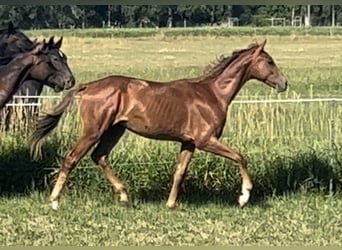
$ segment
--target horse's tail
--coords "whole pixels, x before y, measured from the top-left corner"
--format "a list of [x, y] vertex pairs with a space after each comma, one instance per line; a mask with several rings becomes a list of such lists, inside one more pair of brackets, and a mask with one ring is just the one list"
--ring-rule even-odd
[[31, 137], [29, 142], [30, 146], [30, 151], [32, 158], [36, 160], [42, 158], [41, 147], [44, 141], [42, 141], [45, 137], [51, 133], [53, 129], [57, 126], [63, 114], [66, 110], [68, 106], [70, 106], [73, 102], [76, 94], [81, 91], [87, 87], [85, 85], [81, 85], [76, 88], [71, 90], [67, 93], [59, 104], [55, 106], [53, 111], [45, 114], [45, 115], [39, 117], [36, 128]]

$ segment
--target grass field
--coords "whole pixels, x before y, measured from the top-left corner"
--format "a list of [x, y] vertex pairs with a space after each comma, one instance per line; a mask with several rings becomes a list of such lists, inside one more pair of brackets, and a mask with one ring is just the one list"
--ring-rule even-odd
[[342, 236], [341, 211], [341, 197], [326, 197], [318, 194], [294, 195], [287, 197], [277, 197], [255, 204], [242, 210], [229, 203], [183, 203], [177, 211], [168, 211], [161, 203], [138, 203], [131, 209], [120, 207], [115, 201], [110, 194], [100, 194], [96, 196], [69, 193], [66, 197], [61, 208], [58, 212], [52, 211], [46, 202], [46, 195], [41, 193], [32, 193], [27, 197], [0, 198], [1, 214], [0, 245], [65, 245], [92, 246], [126, 246], [159, 245], [168, 246], [231, 245], [239, 246], [244, 245], [300, 246], [305, 245], [323, 246], [327, 245], [334, 246], [341, 245]]
[[[28, 154], [26, 133], [12, 131], [2, 135], [0, 149], [0, 216], [3, 227], [0, 231], [0, 245], [228, 245], [341, 245], [341, 196], [339, 184], [342, 180], [341, 155], [341, 105], [328, 103], [309, 103], [302, 104], [233, 104], [222, 140], [247, 156], [255, 187], [250, 205], [241, 211], [235, 204], [240, 185], [240, 179], [236, 167], [230, 162], [218, 157], [199, 152], [195, 156], [183, 192], [179, 209], [173, 212], [167, 211], [164, 204], [168, 194], [179, 148], [177, 143], [152, 141], [129, 134], [116, 146], [110, 161], [115, 164], [115, 169], [128, 186], [134, 206], [128, 209], [119, 206], [109, 185], [87, 157], [81, 163], [72, 175], [58, 212], [51, 211], [47, 199], [51, 180], [48, 175], [57, 167], [63, 156], [77, 138], [79, 128], [74, 109], [64, 117], [54, 136], [44, 145], [44, 159], [33, 163]], [[306, 97], [341, 97], [342, 61], [341, 36], [234, 36], [228, 37], [212, 36], [184, 36], [170, 37], [160, 34], [150, 37], [122, 38], [94, 38], [66, 36], [62, 47], [79, 84], [112, 74], [128, 75], [146, 79], [161, 81], [199, 76], [209, 63], [222, 54], [229, 55], [236, 49], [246, 48], [254, 39], [261, 41], [268, 39], [266, 50], [272, 55], [289, 80], [289, 91], [279, 95], [262, 83], [254, 81], [248, 83], [236, 99], [282, 99]], [[44, 102], [43, 109], [49, 109], [56, 100]]]
[[[246, 48], [256, 38], [260, 43], [265, 37], [184, 37], [170, 38], [161, 36], [150, 38], [134, 38], [130, 39], [122, 38], [113, 39], [103, 38], [90, 39], [73, 37], [66, 38], [63, 47], [69, 58], [70, 63], [79, 82], [87, 82], [111, 74], [122, 74], [160, 81], [165, 81], [173, 79], [198, 76], [208, 64], [221, 55], [229, 55], [236, 49]], [[288, 95], [310, 96], [311, 94], [328, 96], [339, 95], [342, 63], [342, 55], [338, 52], [341, 48], [340, 37], [313, 36], [285, 37], [270, 36], [268, 40], [267, 49], [287, 75], [290, 86]], [[249, 83], [240, 95], [269, 95], [271, 91], [258, 83]]]

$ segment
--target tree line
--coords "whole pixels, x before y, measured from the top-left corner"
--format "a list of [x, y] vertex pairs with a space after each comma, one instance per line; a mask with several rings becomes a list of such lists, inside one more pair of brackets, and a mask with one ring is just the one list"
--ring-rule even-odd
[[0, 5], [0, 18], [4, 27], [10, 20], [22, 29], [61, 28], [89, 28], [112, 27], [177, 27], [210, 25], [208, 26], [225, 25], [254, 26], [285, 25], [293, 25], [332, 26], [342, 24], [342, 5], [330, 6], [332, 5], [217, 5]]

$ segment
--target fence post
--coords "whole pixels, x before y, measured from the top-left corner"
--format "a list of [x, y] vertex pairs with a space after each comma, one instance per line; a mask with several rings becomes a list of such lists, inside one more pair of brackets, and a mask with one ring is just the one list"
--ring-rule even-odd
[[335, 168], [336, 168], [335, 160], [337, 156], [337, 150], [335, 136], [336, 138], [335, 132], [336, 134], [335, 124], [336, 106], [336, 102], [334, 99], [332, 102], [332, 107], [330, 125], [330, 164], [333, 172], [331, 178], [330, 176], [329, 185], [329, 195], [331, 196], [333, 195], [334, 177], [336, 176], [337, 172]]

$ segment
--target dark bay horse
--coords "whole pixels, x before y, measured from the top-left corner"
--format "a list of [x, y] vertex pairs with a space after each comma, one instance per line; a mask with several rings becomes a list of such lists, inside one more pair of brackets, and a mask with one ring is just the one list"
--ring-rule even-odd
[[63, 89], [65, 85], [70, 84], [74, 81], [74, 77], [67, 64], [66, 60], [60, 52], [52, 46], [50, 42], [46, 44], [45, 39], [42, 43], [38, 43], [39, 53], [37, 51], [36, 55], [40, 58], [39, 59], [38, 63], [34, 64], [26, 74], [24, 74], [24, 78], [19, 78], [21, 79], [20, 83], [14, 82], [7, 79], [16, 74], [16, 72], [21, 72], [21, 64], [17, 65], [16, 63], [26, 54], [32, 54], [32, 52], [27, 52], [21, 53], [16, 56], [9, 61], [6, 65], [0, 67], [0, 73], [2, 77], [0, 83], [0, 92], [1, 94], [0, 109], [4, 107], [4, 104], [8, 102], [13, 95], [20, 87], [24, 80], [29, 79], [40, 81], [44, 81], [50, 86], [55, 88], [59, 88]]
[[12, 60], [5, 66], [0, 69], [0, 108], [3, 108], [20, 86], [24, 80], [33, 68], [42, 62], [43, 58], [41, 56], [43, 50], [45, 46], [42, 42], [42, 44], [37, 44], [37, 46], [31, 51], [20, 54]]
[[242, 179], [242, 193], [238, 201], [240, 206], [244, 206], [249, 200], [252, 183], [247, 168], [247, 162], [243, 156], [230, 147], [222, 144], [219, 140], [224, 128], [226, 120], [227, 108], [244, 84], [251, 79], [256, 79], [276, 89], [280, 92], [287, 90], [287, 80], [282, 73], [272, 58], [264, 49], [266, 41], [261, 44], [252, 44], [248, 48], [234, 52], [232, 56], [223, 58], [203, 75], [197, 78], [189, 79], [182, 79], [169, 82], [161, 83], [124, 76], [111, 76], [82, 85], [68, 92], [60, 104], [55, 107], [53, 111], [40, 118], [36, 129], [31, 138], [31, 154], [36, 159], [41, 157], [41, 149], [42, 139], [48, 135], [57, 125], [63, 113], [73, 101], [76, 95], [80, 96], [80, 115], [83, 122], [83, 134], [72, 149], [66, 156], [61, 166], [58, 178], [50, 197], [53, 209], [57, 209], [61, 192], [70, 173], [85, 154], [96, 144], [97, 145], [91, 155], [92, 160], [98, 165], [120, 196], [120, 202], [128, 203], [125, 185], [112, 170], [108, 161], [108, 157], [112, 149], [127, 129], [142, 136], [153, 139], [177, 141], [181, 143], [178, 167], [174, 174], [173, 184], [166, 204], [168, 208], [175, 208], [180, 187], [184, 179], [190, 161], [196, 148], [208, 152], [230, 159], [238, 163]]
[[[12, 22], [9, 22], [8, 27], [0, 30], [0, 55], [1, 59], [0, 61], [0, 65], [5, 65], [17, 55], [21, 53], [31, 51], [36, 45], [37, 41], [31, 41], [25, 34], [18, 30], [18, 28], [14, 26]], [[65, 77], [70, 77], [69, 81], [68, 81], [63, 85], [52, 85], [47, 82], [41, 80], [31, 79], [27, 79], [24, 81], [30, 81], [30, 83], [24, 83], [21, 88], [21, 93], [25, 93], [29, 91], [35, 90], [36, 93], [40, 94], [44, 84], [54, 89], [56, 92], [73, 87], [75, 82], [73, 76], [69, 74], [69, 75]], [[63, 40], [62, 36], [56, 43], [53, 38], [55, 37], [51, 36], [48, 42], [50, 50], [56, 50], [60, 55], [60, 57], [64, 59], [66, 64], [67, 56], [60, 50]], [[27, 91], [23, 88], [27, 86]]]
[[[25, 34], [18, 30], [18, 28], [14, 26], [12, 22], [9, 22], [8, 27], [0, 30], [0, 67], [4, 66], [18, 54], [32, 50], [36, 45], [36, 41], [31, 41]], [[45, 79], [35, 79], [29, 76], [25, 79], [21, 86], [15, 94], [18, 96], [40, 96], [44, 86], [48, 86], [52, 88], [57, 92], [74, 87], [75, 81], [72, 75], [68, 74], [71, 78], [63, 85], [49, 84], [49, 81], [45, 81]], [[61, 56], [66, 62], [63, 63], [67, 65], [67, 58], [63, 52], [60, 49], [62, 45], [63, 37], [62, 37], [56, 42], [54, 42], [54, 37], [51, 37], [48, 43], [51, 51], [52, 49], [60, 52]], [[38, 106], [31, 107], [27, 105], [23, 110], [23, 117], [27, 123], [28, 119], [34, 118], [38, 111]], [[6, 129], [8, 129], [13, 109], [12, 107], [8, 107], [3, 110], [2, 120], [5, 122]], [[38, 103], [38, 98], [23, 98], [14, 100], [14, 102], [32, 103], [34, 104]]]

